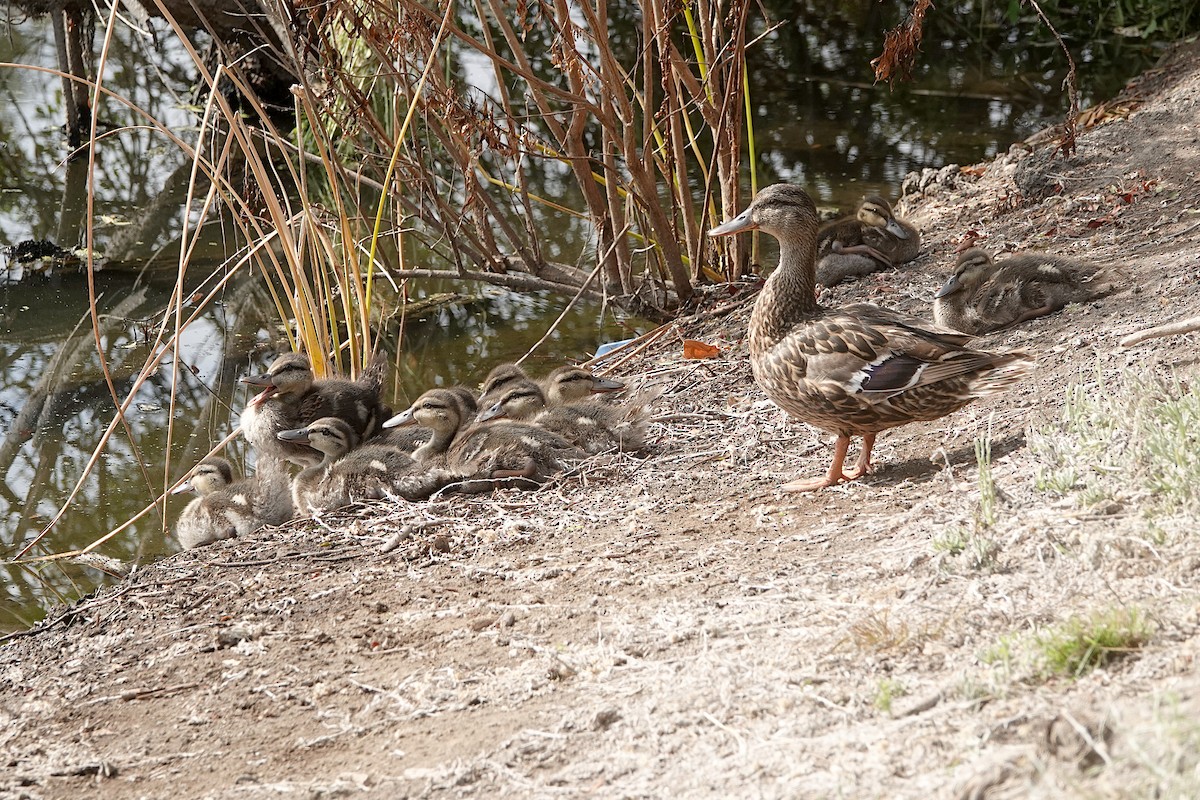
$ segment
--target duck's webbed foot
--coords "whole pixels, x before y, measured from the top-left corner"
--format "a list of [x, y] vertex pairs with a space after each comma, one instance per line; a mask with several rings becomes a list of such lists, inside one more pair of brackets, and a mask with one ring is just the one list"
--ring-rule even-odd
[[852, 245], [848, 246], [842, 245], [840, 241], [836, 241], [832, 244], [831, 251], [839, 255], [859, 255], [871, 258], [878, 262], [883, 267], [889, 269], [894, 268], [894, 264], [891, 258], [876, 248], [866, 244]]
[[781, 491], [789, 493], [797, 493], [814, 491], [846, 481], [856, 480], [870, 471], [870, 456], [876, 434], [868, 434], [863, 437], [862, 450], [854, 468], [848, 473], [843, 470], [844, 462], [848, 451], [850, 440], [850, 436], [839, 436], [835, 445], [834, 458], [827, 473], [820, 478], [790, 481], [780, 487]]
[[855, 480], [869, 473], [871, 469], [870, 458], [876, 434], [868, 434], [863, 436], [861, 451], [853, 469], [849, 472], [843, 472], [842, 479], [848, 481]]
[[497, 469], [492, 471], [491, 476], [494, 479], [521, 478], [533, 478], [537, 471], [537, 464], [534, 458], [528, 457], [522, 467], [518, 469]]

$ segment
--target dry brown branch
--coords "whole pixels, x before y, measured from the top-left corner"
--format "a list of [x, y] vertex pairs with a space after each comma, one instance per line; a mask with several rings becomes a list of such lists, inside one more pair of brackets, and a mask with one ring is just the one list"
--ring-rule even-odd
[[900, 25], [886, 33], [883, 53], [870, 62], [875, 70], [876, 81], [887, 81], [892, 84], [896, 79], [910, 80], [923, 34], [922, 27], [925, 14], [932, 5], [932, 0], [915, 0], [907, 20]]
[[1161, 325], [1135, 332], [1124, 337], [1120, 341], [1120, 346], [1125, 348], [1132, 347], [1145, 341], [1152, 339], [1184, 334], [1200, 329], [1200, 316]]
[[1073, 154], [1076, 148], [1076, 139], [1079, 114], [1079, 100], [1077, 83], [1076, 68], [1071, 52], [1036, 0], [1025, 0], [1035, 9], [1039, 17], [1049, 29], [1063, 51], [1068, 62], [1068, 70], [1062, 86], [1067, 91], [1069, 106], [1068, 112], [1062, 126], [1063, 134], [1058, 146], [1058, 151], [1068, 157]]

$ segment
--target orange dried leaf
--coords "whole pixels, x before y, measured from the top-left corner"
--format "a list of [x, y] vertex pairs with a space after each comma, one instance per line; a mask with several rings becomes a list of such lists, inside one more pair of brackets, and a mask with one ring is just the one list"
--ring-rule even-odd
[[697, 340], [689, 339], [684, 339], [683, 346], [683, 354], [685, 359], [698, 359], [713, 358], [721, 353], [718, 347]]

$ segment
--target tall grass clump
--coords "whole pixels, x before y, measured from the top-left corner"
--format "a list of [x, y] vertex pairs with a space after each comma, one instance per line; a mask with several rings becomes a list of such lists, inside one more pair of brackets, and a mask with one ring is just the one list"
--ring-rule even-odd
[[[352, 163], [354, 175], [368, 177], [383, 195], [367, 217], [381, 222], [370, 233], [394, 278], [439, 277], [482, 280], [517, 289], [546, 289], [573, 294], [583, 289], [643, 312], [665, 314], [690, 297], [701, 270], [705, 223], [721, 216], [711, 192], [735, 196], [741, 162], [744, 54], [749, 2], [621, 3], [610, 17], [608, 2], [530, 4], [485, 0], [436, 8], [413, 1], [348, 3], [332, 2], [317, 31], [323, 48], [345, 57], [344, 66], [327, 70], [328, 90], [313, 93], [308, 123], [316, 136], [338, 144], [329, 157]], [[555, 232], [569, 228], [584, 233], [593, 245], [580, 266], [560, 256]], [[396, 136], [402, 119], [412, 122], [407, 139]]]

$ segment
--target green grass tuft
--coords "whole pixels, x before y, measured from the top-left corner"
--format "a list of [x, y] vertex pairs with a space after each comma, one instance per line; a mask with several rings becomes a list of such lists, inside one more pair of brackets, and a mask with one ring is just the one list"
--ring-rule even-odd
[[901, 682], [888, 678], [881, 678], [877, 686], [874, 704], [881, 712], [891, 714], [894, 699], [907, 694], [907, 689]]
[[1131, 608], [1120, 608], [1097, 613], [1089, 618], [1073, 617], [1061, 624], [1038, 635], [1036, 641], [1039, 655], [1046, 674], [1079, 677], [1095, 668], [1140, 649], [1150, 639], [1151, 627], [1139, 610]]

